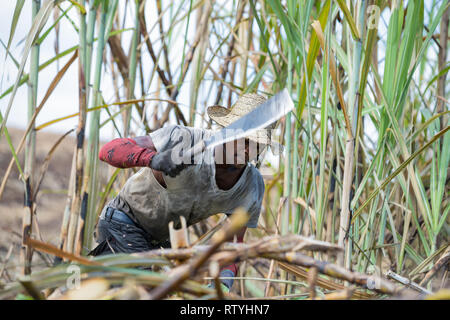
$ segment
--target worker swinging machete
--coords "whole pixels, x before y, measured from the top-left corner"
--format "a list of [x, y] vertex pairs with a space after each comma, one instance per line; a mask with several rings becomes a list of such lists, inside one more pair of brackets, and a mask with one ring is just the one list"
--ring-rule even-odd
[[[249, 214], [247, 225], [237, 235], [238, 241], [242, 242], [247, 227], [253, 228], [257, 226], [264, 193], [264, 181], [258, 170], [251, 162], [262, 155], [263, 151], [274, 143], [271, 139], [271, 131], [276, 121], [293, 109], [294, 105], [286, 89], [268, 99], [256, 94], [243, 94], [231, 108], [212, 106], [207, 109], [208, 116], [223, 128], [217, 131], [174, 125], [167, 126], [152, 132], [149, 136], [115, 139], [104, 145], [100, 151], [99, 159], [119, 168], [141, 167], [139, 171], [129, 178], [117, 196], [110, 201], [102, 211], [97, 228], [97, 240], [99, 244], [89, 253], [94, 256], [113, 253], [128, 252], [140, 252], [162, 247], [170, 247], [168, 223], [172, 221], [178, 223], [183, 216], [189, 226], [218, 213], [230, 215], [238, 208], [244, 208]], [[222, 280], [223, 289], [230, 289], [237, 271], [236, 263], [222, 269], [220, 276], [228, 278]]]

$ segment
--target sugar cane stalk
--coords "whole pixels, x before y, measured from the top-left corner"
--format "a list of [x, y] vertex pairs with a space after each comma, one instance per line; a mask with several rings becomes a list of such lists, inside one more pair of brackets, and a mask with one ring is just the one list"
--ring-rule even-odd
[[[28, 240], [32, 233], [33, 209], [33, 173], [36, 150], [36, 136], [33, 125], [27, 139], [25, 153], [24, 180], [25, 194], [24, 203], [25, 209], [22, 224], [22, 242], [21, 253], [22, 273], [27, 274], [31, 273], [32, 248], [27, 243]], [[37, 100], [38, 73], [39, 61], [39, 44], [35, 41], [31, 49], [30, 72], [30, 76], [28, 84], [28, 121], [32, 118], [36, 108]], [[40, 0], [34, 0], [32, 3], [32, 23], [40, 10]]]

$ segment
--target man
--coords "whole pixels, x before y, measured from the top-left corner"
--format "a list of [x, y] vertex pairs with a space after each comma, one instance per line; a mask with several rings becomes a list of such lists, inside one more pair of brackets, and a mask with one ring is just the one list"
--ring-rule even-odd
[[[264, 192], [264, 182], [260, 173], [249, 161], [260, 154], [270, 142], [270, 130], [261, 130], [247, 138], [229, 142], [212, 150], [208, 149], [194, 158], [192, 164], [180, 164], [180, 156], [202, 139], [207, 140], [213, 131], [175, 125], [171, 125], [155, 131], [148, 136], [132, 138], [115, 139], [103, 146], [99, 154], [99, 159], [119, 168], [143, 167], [138, 172], [128, 179], [120, 192], [102, 211], [98, 225], [98, 245], [90, 254], [95, 255], [122, 252], [140, 252], [162, 247], [170, 247], [168, 223], [173, 220], [175, 225], [179, 224], [179, 216], [184, 216], [189, 226], [218, 213], [232, 214], [236, 208], [243, 207], [250, 215], [248, 223], [237, 235], [237, 240], [242, 243], [247, 226], [253, 228], [257, 226]], [[231, 109], [218, 106], [209, 107], [207, 111], [210, 118], [222, 126], [226, 126], [252, 110], [265, 101], [264, 97], [254, 94], [244, 94]], [[237, 272], [237, 266], [233, 264], [221, 270], [220, 277], [234, 277]], [[223, 279], [222, 283], [227, 291], [232, 287], [233, 279]]]

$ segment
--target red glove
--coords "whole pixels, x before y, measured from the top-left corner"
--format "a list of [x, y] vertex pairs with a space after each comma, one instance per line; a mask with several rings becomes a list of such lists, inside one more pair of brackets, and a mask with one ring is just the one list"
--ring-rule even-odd
[[99, 152], [99, 159], [115, 167], [121, 168], [142, 167], [148, 167], [150, 164], [153, 157], [156, 153], [156, 150], [149, 148], [144, 148], [138, 145], [134, 139], [128, 138], [117, 138], [104, 145]]

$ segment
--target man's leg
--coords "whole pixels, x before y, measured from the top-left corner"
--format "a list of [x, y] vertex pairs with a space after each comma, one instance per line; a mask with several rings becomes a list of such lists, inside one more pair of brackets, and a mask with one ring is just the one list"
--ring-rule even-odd
[[150, 250], [151, 248], [148, 242], [148, 236], [144, 230], [136, 226], [129, 224], [113, 220], [108, 220], [100, 219], [98, 225], [98, 237], [97, 241], [99, 242], [98, 246], [91, 251], [88, 255], [96, 256], [114, 253], [126, 253], [141, 252]]

